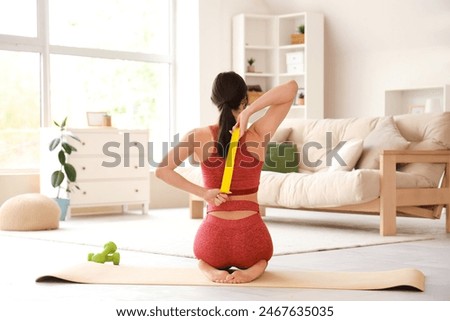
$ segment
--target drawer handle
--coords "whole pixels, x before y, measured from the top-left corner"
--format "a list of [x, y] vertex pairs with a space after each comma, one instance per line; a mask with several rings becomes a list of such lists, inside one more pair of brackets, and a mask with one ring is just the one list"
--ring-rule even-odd
[[83, 195], [86, 195], [88, 193], [85, 191], [83, 191]]
[[86, 167], [84, 166], [83, 165], [82, 170], [86, 170]]
[[136, 194], [138, 191], [139, 193], [139, 189], [135, 189]]
[[138, 169], [138, 166], [136, 165], [133, 167], [136, 169]]
[[85, 146], [87, 144], [84, 142], [85, 141], [81, 142], [82, 146]]

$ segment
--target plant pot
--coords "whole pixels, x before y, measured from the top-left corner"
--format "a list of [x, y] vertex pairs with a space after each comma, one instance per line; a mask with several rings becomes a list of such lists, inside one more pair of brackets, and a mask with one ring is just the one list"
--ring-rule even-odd
[[60, 221], [64, 221], [68, 215], [69, 211], [70, 200], [69, 199], [55, 198], [54, 200], [57, 202], [60, 208]]
[[255, 72], [255, 66], [247, 66], [247, 72]]
[[305, 34], [295, 33], [297, 34], [291, 34], [291, 44], [301, 44], [305, 43]]

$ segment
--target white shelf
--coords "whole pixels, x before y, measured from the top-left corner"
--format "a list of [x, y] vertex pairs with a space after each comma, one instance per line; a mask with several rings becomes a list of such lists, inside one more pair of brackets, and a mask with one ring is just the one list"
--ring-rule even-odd
[[395, 115], [404, 114], [412, 112], [431, 112], [426, 108], [427, 102], [434, 100], [440, 108], [432, 111], [450, 111], [450, 85], [441, 85], [439, 86], [431, 86], [411, 88], [391, 89], [385, 91], [385, 115]]
[[252, 72], [248, 72], [244, 74], [245, 76], [245, 78], [250, 77], [273, 77], [276, 75], [272, 73], [266, 73]]
[[281, 50], [293, 50], [304, 49], [305, 47], [305, 45], [303, 44], [296, 44], [292, 45], [283, 45], [278, 47], [280, 51]]
[[[305, 102], [308, 106], [293, 105], [288, 117], [324, 118], [324, 18], [322, 14], [308, 12], [283, 15], [273, 15], [239, 14], [233, 18], [233, 70], [240, 74], [248, 85], [259, 85], [264, 92], [275, 86], [290, 80], [295, 80], [303, 91], [305, 95]], [[305, 44], [291, 44], [291, 34], [296, 33], [298, 25], [305, 25]], [[287, 68], [287, 55], [296, 53], [303, 57], [294, 68]], [[254, 66], [258, 72], [252, 73], [247, 72], [247, 62], [252, 57], [255, 61]]]
[[305, 76], [305, 75], [304, 71], [303, 73], [281, 73], [280, 72], [279, 77], [296, 77]]

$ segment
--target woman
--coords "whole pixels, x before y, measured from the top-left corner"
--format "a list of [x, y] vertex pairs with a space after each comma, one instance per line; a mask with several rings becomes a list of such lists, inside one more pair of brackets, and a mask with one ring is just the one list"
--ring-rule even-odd
[[[218, 75], [214, 81], [211, 99], [220, 112], [218, 124], [190, 131], [175, 148], [171, 150], [156, 170], [156, 176], [169, 184], [200, 197], [208, 203], [207, 215], [197, 233], [194, 244], [194, 253], [199, 260], [199, 268], [211, 281], [223, 283], [240, 283], [251, 282], [263, 274], [272, 255], [273, 249], [271, 237], [260, 215], [257, 200], [257, 193], [260, 175], [265, 155], [265, 143], [274, 133], [287, 114], [297, 92], [298, 87], [295, 81], [285, 83], [270, 90], [247, 107], [247, 87], [244, 80], [235, 72], [225, 72]], [[240, 137], [236, 155], [230, 194], [221, 193], [220, 189], [227, 152], [232, 130], [240, 127]], [[173, 170], [192, 154], [201, 164], [204, 186], [197, 185], [189, 181]], [[250, 116], [268, 106], [268, 110], [247, 129]]]

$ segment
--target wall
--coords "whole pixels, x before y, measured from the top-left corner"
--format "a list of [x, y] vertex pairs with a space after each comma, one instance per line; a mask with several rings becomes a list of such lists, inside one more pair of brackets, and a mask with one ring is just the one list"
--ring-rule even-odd
[[248, 0], [244, 1], [240, 0], [199, 0], [200, 6], [200, 14], [199, 18], [200, 26], [200, 50], [199, 54], [200, 64], [200, 124], [203, 126], [216, 122], [218, 115], [216, 107], [212, 104], [210, 99], [212, 82], [218, 73], [231, 70], [232, 44], [232, 17], [237, 14], [242, 13], [259, 13], [264, 14], [270, 12], [264, 0]]
[[37, 173], [33, 174], [32, 173], [22, 174], [16, 174], [12, 173], [10, 174], [0, 174], [0, 205], [5, 201], [11, 197], [19, 194], [28, 193], [38, 193], [40, 188], [39, 176]]
[[321, 0], [265, 0], [274, 14], [310, 11], [322, 12], [325, 17], [325, 116], [332, 118], [372, 115], [382, 115], [384, 111], [384, 90], [389, 89], [406, 88], [450, 84], [450, 0], [379, 0], [375, 1], [363, 0], [341, 0], [337, 1]]

